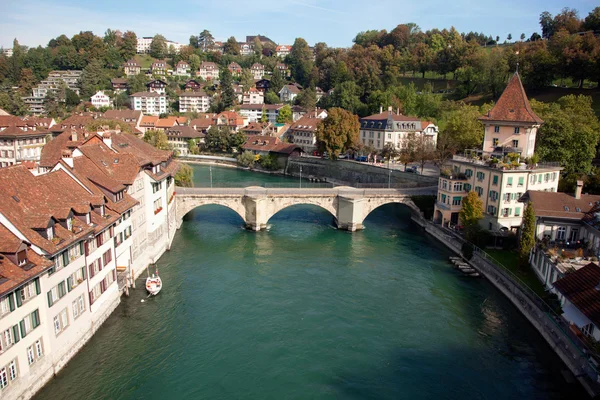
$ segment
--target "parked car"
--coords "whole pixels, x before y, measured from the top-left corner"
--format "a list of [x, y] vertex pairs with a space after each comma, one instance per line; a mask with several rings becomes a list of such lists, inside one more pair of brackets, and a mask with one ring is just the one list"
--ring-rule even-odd
[[343, 159], [348, 158], [348, 155], [346, 154], [339, 154], [338, 159]]
[[415, 166], [410, 166], [412, 167], [408, 167], [405, 172], [412, 173], [418, 173], [418, 168]]
[[367, 156], [360, 156], [356, 158], [356, 161], [362, 162], [366, 162], [367, 160]]

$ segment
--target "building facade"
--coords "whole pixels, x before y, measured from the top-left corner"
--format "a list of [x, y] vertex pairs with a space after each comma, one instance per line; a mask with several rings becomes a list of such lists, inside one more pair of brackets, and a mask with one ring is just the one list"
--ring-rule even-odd
[[144, 114], [157, 116], [163, 114], [167, 112], [167, 102], [166, 95], [153, 92], [139, 92], [130, 96], [131, 100], [131, 106], [133, 110], [140, 111]]
[[184, 92], [180, 93], [179, 98], [179, 112], [207, 112], [210, 106], [210, 102], [211, 98], [204, 92], [199, 90], [199, 91], [188, 92]]

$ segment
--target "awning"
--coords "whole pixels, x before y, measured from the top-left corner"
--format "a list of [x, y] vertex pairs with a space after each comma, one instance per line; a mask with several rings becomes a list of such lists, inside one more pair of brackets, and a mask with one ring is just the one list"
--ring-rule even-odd
[[563, 307], [563, 317], [568, 321], [574, 324], [578, 327], [581, 328], [591, 323], [588, 317], [583, 314], [580, 310], [571, 303]]

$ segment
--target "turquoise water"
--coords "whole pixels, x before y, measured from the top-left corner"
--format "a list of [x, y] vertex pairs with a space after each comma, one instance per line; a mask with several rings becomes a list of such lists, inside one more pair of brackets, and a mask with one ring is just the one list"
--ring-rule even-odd
[[[408, 211], [401, 205], [387, 205], [375, 210], [365, 221], [366, 230], [352, 234], [333, 229], [329, 213], [313, 206], [294, 206], [280, 212], [270, 220], [271, 230], [257, 233], [243, 230], [240, 216], [221, 206], [203, 206], [189, 213], [170, 250], [157, 263], [165, 285], [159, 296], [140, 302], [147, 297], [140, 285], [117, 309], [87, 345], [35, 399], [474, 399], [575, 399], [584, 397], [579, 387], [565, 384], [560, 374], [561, 363], [525, 319], [485, 280], [462, 277], [447, 263], [448, 252], [410, 223]], [[240, 171], [227, 170], [227, 180], [245, 185]]]

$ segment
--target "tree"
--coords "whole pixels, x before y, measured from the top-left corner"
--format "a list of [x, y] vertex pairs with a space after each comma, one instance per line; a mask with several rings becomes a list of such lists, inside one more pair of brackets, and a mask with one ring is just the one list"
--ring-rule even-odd
[[406, 171], [408, 164], [414, 162], [416, 158], [415, 154], [417, 143], [418, 138], [414, 132], [409, 132], [407, 137], [403, 139], [400, 151], [399, 159], [402, 164], [404, 164], [404, 171]]
[[336, 159], [341, 152], [345, 152], [351, 148], [355, 147], [359, 141], [359, 134], [360, 124], [357, 116], [343, 109], [334, 107], [330, 109], [326, 118], [318, 124], [315, 134], [318, 148], [320, 152], [327, 152], [332, 159]]
[[224, 54], [236, 55], [240, 55], [240, 46], [235, 37], [232, 36], [224, 43], [223, 48]]
[[241, 131], [240, 131], [233, 133], [229, 134], [228, 139], [228, 151], [240, 150], [241, 146], [246, 142], [246, 135]]
[[212, 151], [223, 152], [227, 152], [229, 148], [229, 136], [231, 132], [228, 127], [211, 126], [208, 130], [205, 138], [205, 142], [208, 149]]
[[545, 11], [543, 12], [542, 12], [540, 16], [539, 21], [542, 31], [542, 37], [546, 39], [549, 39], [553, 34], [555, 29], [554, 25], [554, 21], [552, 16], [549, 12]]
[[288, 105], [284, 105], [279, 111], [276, 120], [277, 123], [289, 123], [293, 122], [293, 115], [291, 107]]
[[536, 221], [534, 208], [532, 203], [530, 201], [525, 207], [520, 235], [518, 254], [520, 267], [524, 269], [529, 265], [529, 255], [535, 244], [535, 231]]
[[472, 241], [476, 240], [475, 234], [478, 229], [478, 223], [483, 217], [483, 203], [475, 191], [470, 191], [462, 201], [462, 207], [459, 213], [459, 218], [465, 230], [467, 240]]
[[209, 31], [205, 29], [199, 34], [198, 39], [198, 47], [202, 49], [206, 53], [207, 49], [211, 48], [214, 43], [214, 39], [213, 35]]
[[132, 94], [139, 92], [142, 92], [146, 90], [146, 85], [148, 82], [146, 75], [142, 73], [139, 74], [131, 77], [127, 80], [127, 85], [129, 93]]
[[276, 104], [280, 103], [280, 99], [278, 95], [272, 91], [269, 90], [265, 95], [265, 100], [264, 100], [266, 104]]
[[196, 54], [191, 54], [188, 58], [188, 62], [190, 66], [190, 70], [194, 73], [197, 71], [198, 71], [200, 64], [201, 66], [201, 61], [200, 57]]
[[188, 148], [190, 153], [193, 154], [198, 154], [200, 150], [198, 143], [195, 139], [189, 139], [188, 142]]
[[135, 56], [137, 49], [137, 37], [134, 31], [126, 31], [123, 35], [122, 39], [118, 45], [121, 55], [124, 60], [128, 60]]
[[227, 109], [233, 106], [236, 100], [236, 96], [233, 87], [233, 79], [231, 73], [228, 68], [222, 68], [220, 72], [220, 86], [221, 90], [220, 107], [220, 111]]
[[263, 106], [262, 113], [260, 121], [261, 123], [265, 123], [268, 122], [268, 118], [267, 113], [265, 108]]
[[600, 123], [592, 107], [592, 97], [569, 95], [560, 98], [555, 103], [544, 103], [533, 100], [531, 102], [533, 110], [545, 121], [538, 131], [536, 141], [536, 151], [542, 161], [558, 161], [563, 168], [565, 173], [589, 173], [592, 167], [592, 161], [595, 156], [600, 134]]
[[258, 36], [255, 36], [254, 40], [253, 41], [253, 47], [255, 55], [256, 55], [260, 58], [262, 57], [263, 47], [263, 45]]
[[162, 59], [167, 55], [168, 50], [166, 40], [164, 36], [158, 34], [153, 37], [150, 46], [150, 54], [153, 58]]
[[479, 148], [483, 140], [484, 132], [483, 126], [479, 120], [481, 115], [480, 111], [477, 107], [467, 105], [463, 103], [458, 103], [454, 105], [448, 105], [447, 111], [444, 113], [440, 122], [440, 130], [454, 141], [457, 152], [467, 149]]
[[600, 29], [600, 7], [596, 7], [587, 15], [582, 25], [582, 29], [585, 31], [599, 31]]
[[28, 111], [28, 109], [24, 103], [21, 97], [17, 92], [11, 91], [0, 91], [0, 109], [5, 111], [12, 115], [21, 116], [25, 115]]
[[429, 161], [432, 161], [435, 157], [435, 146], [432, 140], [428, 139], [423, 134], [417, 137], [415, 149], [415, 159], [419, 164], [421, 168], [421, 174], [423, 174], [424, 165]]
[[357, 113], [362, 107], [362, 103], [359, 96], [360, 89], [356, 83], [352, 81], [347, 81], [342, 83], [335, 88], [334, 92], [331, 97], [331, 106], [343, 108], [353, 113]]
[[84, 68], [82, 74], [80, 82], [81, 94], [82, 97], [87, 98], [93, 95], [99, 90], [104, 89], [108, 84], [108, 78], [104, 70], [102, 62], [100, 60], [94, 59]]
[[507, 36], [507, 41], [509, 41], [509, 43], [512, 39], [512, 35], [510, 32]]
[[144, 135], [143, 140], [158, 149], [165, 150], [169, 150], [169, 146], [168, 139], [164, 131], [160, 130], [147, 130]]
[[177, 172], [175, 176], [175, 185], [183, 187], [193, 187], [193, 169], [189, 166], [187, 164], [181, 163]]
[[244, 68], [239, 78], [240, 85], [244, 88], [244, 91], [246, 91], [253, 87], [254, 87], [254, 78], [250, 70], [245, 68]]
[[123, 121], [119, 120], [111, 120], [100, 118], [92, 121], [86, 124], [85, 129], [92, 132], [101, 130], [105, 127], [108, 127], [110, 129], [120, 129], [121, 132], [128, 133], [132, 133], [132, 127], [127, 123]]
[[389, 160], [394, 159], [399, 156], [400, 153], [393, 143], [387, 142], [384, 146], [381, 152], [382, 157], [388, 161], [388, 168], [391, 161]]
[[269, 92], [274, 92], [272, 93], [278, 94], [285, 84], [285, 81], [283, 76], [281, 72], [277, 69], [276, 68], [273, 72], [270, 83]]
[[297, 105], [302, 107], [307, 110], [315, 108], [317, 101], [316, 92], [313, 88], [309, 88], [302, 91], [298, 95], [295, 100]]
[[522, 33], [520, 36], [520, 40], [523, 41], [524, 41], [526, 36], [525, 33]]
[[80, 102], [81, 101], [79, 97], [76, 92], [68, 88], [66, 88], [65, 93], [65, 103], [67, 107], [76, 107]]
[[310, 86], [310, 82], [312, 67], [313, 69], [312, 53], [306, 41], [301, 38], [297, 38], [294, 43], [286, 60], [290, 68], [292, 76], [296, 82], [300, 83], [302, 86], [306, 87]]

